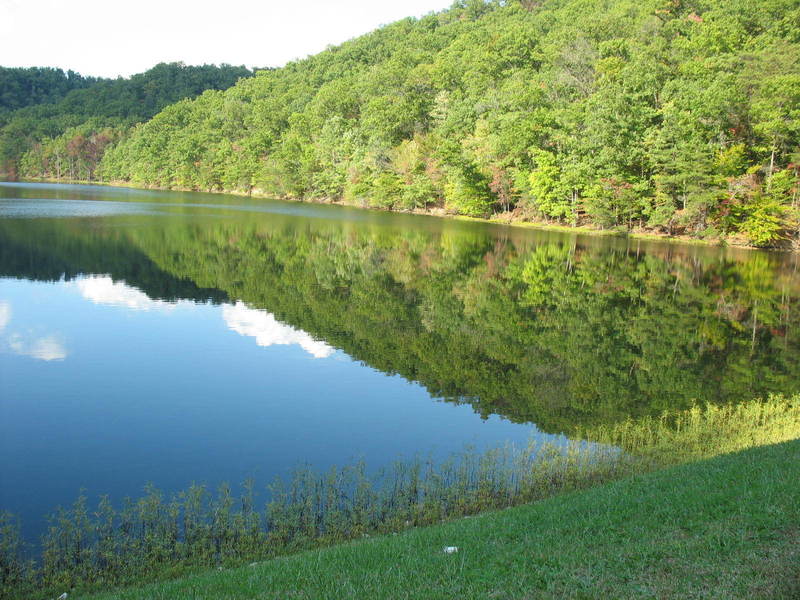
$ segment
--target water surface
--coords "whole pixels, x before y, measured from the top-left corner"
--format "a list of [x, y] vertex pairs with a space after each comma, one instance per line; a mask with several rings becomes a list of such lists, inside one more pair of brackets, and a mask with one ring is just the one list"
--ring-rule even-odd
[[254, 477], [261, 485], [305, 462], [320, 469], [362, 458], [374, 469], [417, 453], [442, 457], [469, 444], [484, 447], [536, 438], [562, 441], [584, 427], [689, 407], [695, 402], [742, 402], [770, 392], [796, 392], [800, 373], [798, 323], [800, 287], [795, 255], [599, 238], [334, 207], [203, 194], [171, 193], [92, 186], [0, 184], [0, 507], [21, 515], [29, 537], [41, 532], [45, 512], [72, 501], [82, 487], [91, 495], [137, 496], [148, 481], [169, 492], [199, 481], [213, 485]]

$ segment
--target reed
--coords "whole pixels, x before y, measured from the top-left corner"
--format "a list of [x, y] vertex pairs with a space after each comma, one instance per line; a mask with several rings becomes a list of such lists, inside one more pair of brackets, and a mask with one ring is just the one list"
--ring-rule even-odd
[[197, 568], [235, 565], [374, 534], [387, 533], [532, 501], [665, 466], [800, 437], [800, 394], [790, 398], [771, 395], [767, 400], [726, 407], [704, 406], [681, 412], [580, 431], [577, 439], [562, 445], [532, 442], [524, 449], [510, 445], [480, 453], [470, 448], [441, 463], [419, 458], [396, 463], [371, 476], [363, 462], [319, 473], [308, 467], [296, 469], [289, 481], [278, 480], [268, 487], [267, 502], [260, 506], [254, 481], [246, 481], [235, 495], [226, 483], [213, 492], [200, 484], [168, 497], [151, 485], [146, 488], [143, 496], [115, 508], [106, 496], [91, 509], [83, 493], [70, 508], [57, 509], [42, 540], [40, 555], [33, 558], [20, 539], [18, 524], [10, 514], [0, 515], [0, 588], [2, 597], [46, 598], [65, 590], [102, 588], [169, 577]]
[[653, 462], [657, 467], [694, 461], [758, 446], [786, 441], [800, 436], [800, 393], [793, 396], [770, 395], [767, 399], [738, 404], [719, 406], [714, 405], [696, 406], [686, 411], [674, 412], [665, 412], [659, 417], [646, 417], [606, 426], [580, 429], [577, 433], [578, 437], [618, 447], [643, 462]]

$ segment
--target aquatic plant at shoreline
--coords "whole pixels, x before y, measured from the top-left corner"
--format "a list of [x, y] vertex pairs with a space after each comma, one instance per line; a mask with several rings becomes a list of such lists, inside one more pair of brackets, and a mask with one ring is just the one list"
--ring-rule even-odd
[[675, 413], [665, 412], [659, 417], [648, 416], [615, 424], [579, 429], [578, 436], [603, 444], [612, 445], [642, 461], [649, 461], [660, 466], [695, 461], [756, 446], [793, 439], [800, 436], [800, 395], [792, 396], [770, 395], [767, 400], [721, 406], [710, 404]]
[[7, 514], [0, 515], [0, 597], [46, 597], [56, 590], [104, 587], [174, 575], [193, 568], [234, 565], [379, 533], [386, 533], [540, 499], [668, 465], [707, 458], [719, 454], [800, 437], [800, 394], [789, 398], [780, 396], [724, 408], [710, 406], [584, 431], [583, 438], [561, 445], [534, 443], [525, 448], [508, 446], [483, 452], [465, 451], [440, 464], [419, 459], [399, 462], [372, 476], [363, 462], [319, 474], [310, 468], [298, 468], [288, 482], [277, 481], [270, 489], [270, 499], [262, 511], [257, 508], [254, 482], [245, 482], [239, 496], [225, 483], [213, 495], [205, 486], [195, 485], [168, 498], [151, 485], [141, 499], [127, 499], [121, 509], [115, 509], [105, 496], [93, 511], [82, 494], [70, 509], [59, 509], [53, 516], [38, 560], [27, 558], [15, 519]]

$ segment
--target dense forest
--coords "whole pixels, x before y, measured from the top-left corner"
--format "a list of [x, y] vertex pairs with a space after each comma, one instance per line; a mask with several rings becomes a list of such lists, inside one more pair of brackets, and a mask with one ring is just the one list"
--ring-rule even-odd
[[0, 119], [4, 118], [6, 113], [35, 104], [56, 103], [72, 90], [85, 88], [99, 82], [100, 78], [85, 77], [70, 70], [65, 73], [62, 69], [44, 67], [22, 68], [0, 67]]
[[152, 117], [165, 107], [179, 100], [196, 97], [207, 89], [225, 90], [242, 78], [251, 76], [252, 72], [246, 68], [223, 65], [186, 66], [180, 63], [162, 63], [145, 72], [128, 78], [108, 79], [85, 78], [70, 71], [65, 74], [60, 69], [0, 69], [0, 174], [13, 178], [19, 175], [22, 163], [26, 175], [78, 180], [95, 180], [95, 170], [106, 149], [134, 125]]
[[101, 151], [92, 146], [74, 151], [100, 167], [67, 172], [55, 157], [71, 135], [87, 139], [104, 130], [95, 122], [31, 149], [22, 159], [22, 175], [29, 177], [92, 178], [147, 186], [216, 191], [224, 190], [308, 200], [321, 199], [399, 210], [430, 210], [474, 216], [689, 235], [708, 239], [733, 238], [758, 246], [797, 244], [800, 236], [800, 27], [800, 6], [796, 0], [459, 0], [448, 10], [418, 19], [405, 19], [313, 56], [239, 82], [227, 91], [207, 91], [197, 98], [171, 104], [145, 124], [102, 133], [110, 139]]

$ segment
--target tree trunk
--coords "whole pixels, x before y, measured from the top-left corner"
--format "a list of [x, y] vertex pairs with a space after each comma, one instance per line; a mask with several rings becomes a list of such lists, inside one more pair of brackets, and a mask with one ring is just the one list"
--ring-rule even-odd
[[770, 164], [768, 173], [767, 184], [767, 192], [769, 192], [771, 187], [772, 177], [774, 168], [775, 148], [775, 144], [773, 143], [771, 154]]

